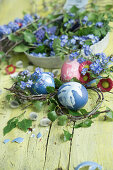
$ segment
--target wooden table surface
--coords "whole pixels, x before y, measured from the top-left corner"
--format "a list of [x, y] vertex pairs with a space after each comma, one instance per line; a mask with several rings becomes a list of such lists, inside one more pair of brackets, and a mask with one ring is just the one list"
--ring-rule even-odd
[[[56, 121], [49, 127], [40, 127], [39, 124], [40, 120], [44, 117], [47, 117], [47, 111], [45, 107], [42, 111], [38, 113], [38, 120], [33, 122], [33, 126], [35, 129], [34, 134], [38, 134], [40, 132], [42, 136], [41, 140], [36, 138], [30, 138], [31, 134], [25, 133], [16, 128], [9, 133], [5, 136], [3, 136], [3, 129], [6, 125], [8, 120], [22, 113], [21, 108], [15, 109], [10, 108], [9, 104], [5, 102], [5, 98], [7, 91], [3, 88], [10, 87], [12, 83], [10, 76], [5, 74], [5, 69], [6, 65], [2, 63], [0, 66], [0, 88], [3, 92], [0, 96], [0, 158], [0, 170], [69, 170], [74, 170], [74, 166], [75, 167], [82, 162], [87, 161], [93, 161], [103, 166], [103, 170], [113, 170], [113, 121], [103, 121], [103, 115], [99, 116], [99, 118], [95, 119], [93, 125], [89, 128], [85, 128], [73, 129], [73, 124], [72, 127], [68, 126], [58, 126]], [[0, 24], [5, 24], [16, 17], [22, 17], [22, 11], [29, 11], [30, 5], [27, 0], [2, 0], [0, 6]], [[16, 55], [11, 58], [10, 63], [13, 63], [15, 66], [16, 61], [21, 59], [24, 63], [23, 71], [28, 64], [27, 57], [23, 55]], [[112, 109], [113, 109], [113, 95], [106, 93], [105, 96], [105, 100], [102, 106], [102, 110], [106, 105]], [[64, 142], [59, 138], [63, 134], [63, 129], [68, 130], [71, 134], [73, 131], [73, 137], [72, 141]], [[105, 52], [108, 56], [113, 53], [113, 32], [110, 32], [109, 44]], [[91, 109], [93, 106], [95, 98], [94, 94], [90, 94], [91, 98], [85, 108]], [[24, 137], [24, 142], [20, 144], [14, 143], [10, 141], [17, 137]], [[32, 107], [26, 110], [25, 118], [28, 118], [29, 113], [34, 110]], [[2, 143], [6, 138], [11, 140], [6, 144]], [[17, 71], [21, 71], [18, 68]]]

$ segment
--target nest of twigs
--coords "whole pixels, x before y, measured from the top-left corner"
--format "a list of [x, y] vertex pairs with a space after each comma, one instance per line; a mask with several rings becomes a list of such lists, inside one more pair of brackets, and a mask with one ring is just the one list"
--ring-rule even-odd
[[22, 100], [25, 101], [38, 101], [36, 100], [41, 101], [43, 101], [47, 99], [49, 97], [53, 97], [57, 94], [54, 93], [48, 95], [50, 96], [47, 95], [49, 94], [45, 94], [31, 95], [33, 94], [29, 95], [26, 95], [26, 93], [24, 91], [17, 89], [16, 84], [15, 82], [11, 88], [4, 88], [9, 91], [15, 95], [15, 97], [17, 97]]
[[[63, 106], [59, 104], [60, 107], [57, 108], [57, 111], [56, 111], [59, 116], [64, 115], [65, 115], [65, 113], [70, 121], [77, 122], [75, 121], [87, 118], [91, 118], [93, 115], [101, 113], [104, 113], [105, 111], [99, 112], [98, 110], [102, 104], [103, 100], [104, 100], [104, 96], [101, 90], [97, 88], [93, 87], [88, 87], [87, 89], [93, 90], [93, 91], [97, 93], [98, 97], [96, 102], [96, 106], [89, 112], [86, 114], [79, 116], [75, 116], [68, 114], [67, 115], [66, 112], [66, 108]], [[24, 91], [17, 89], [16, 83], [15, 82], [11, 88], [4, 88], [9, 91], [15, 95], [15, 97], [17, 97], [22, 100], [25, 101], [31, 102], [32, 101], [45, 101], [49, 98], [54, 98], [57, 94], [57, 88], [55, 92], [50, 94], [46, 94], [32, 95], [33, 94], [29, 95], [26, 95], [26, 93]], [[109, 110], [105, 110], [107, 111], [105, 112], [109, 112]]]

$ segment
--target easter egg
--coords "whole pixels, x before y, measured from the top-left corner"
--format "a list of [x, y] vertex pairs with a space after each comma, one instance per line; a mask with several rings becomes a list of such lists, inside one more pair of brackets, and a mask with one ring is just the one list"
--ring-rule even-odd
[[88, 93], [85, 87], [81, 84], [77, 82], [66, 82], [68, 83], [64, 83], [58, 90], [58, 99], [61, 104], [67, 108], [73, 110], [77, 110], [81, 108], [87, 103], [88, 99]]
[[41, 73], [39, 77], [36, 78], [38, 79], [36, 79], [34, 84], [32, 85], [30, 90], [32, 94], [47, 94], [46, 86], [47, 88], [47, 86], [54, 87], [55, 87], [54, 78], [49, 74], [45, 72], [44, 72], [42, 73]]
[[67, 60], [69, 61], [64, 62], [63, 66], [62, 64], [61, 73], [61, 79], [64, 81], [68, 81], [72, 79], [74, 77], [76, 77], [78, 80], [80, 78], [79, 65], [80, 65], [77, 61], [76, 59], [72, 61]]

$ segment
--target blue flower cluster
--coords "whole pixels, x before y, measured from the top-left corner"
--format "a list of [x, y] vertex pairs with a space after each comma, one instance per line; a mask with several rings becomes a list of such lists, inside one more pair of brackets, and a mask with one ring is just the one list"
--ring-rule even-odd
[[95, 58], [96, 56], [95, 60], [90, 66], [91, 71], [95, 74], [98, 75], [103, 71], [107, 69], [108, 67], [108, 62], [110, 61], [110, 57], [108, 57], [103, 53], [100, 53], [96, 54]]
[[[82, 18], [82, 22], [83, 26], [85, 23], [88, 27], [89, 26], [93, 24], [91, 21], [88, 21], [88, 16], [84, 16], [83, 20]], [[94, 25], [97, 27], [101, 27], [99, 28], [103, 27], [103, 22], [98, 22]]]
[[80, 64], [85, 61], [87, 60], [82, 57], [79, 58], [77, 60]]
[[74, 19], [69, 19], [68, 22], [67, 21], [64, 25], [64, 27], [67, 27], [68, 24], [72, 25], [73, 23], [74, 25], [75, 21]]
[[74, 52], [70, 54], [69, 58], [72, 62], [72, 60], [76, 59], [79, 54], [79, 52]]
[[[34, 72], [33, 74], [29, 74], [31, 73], [27, 70], [24, 71], [20, 73], [21, 78], [22, 76], [22, 82], [21, 80], [19, 86], [22, 90], [31, 88], [31, 87], [37, 80], [38, 79], [42, 77], [41, 76], [43, 72], [39, 67], [37, 67]], [[53, 78], [54, 78], [54, 74], [50, 72], [46, 72], [46, 74], [48, 74]], [[40, 84], [38, 85], [43, 85], [44, 84], [44, 80], [42, 80], [40, 79]]]
[[88, 20], [88, 16], [84, 16], [84, 17], [81, 21], [83, 25], [85, 25], [89, 26], [93, 24], [92, 22]]
[[91, 53], [92, 52], [90, 46], [89, 45], [85, 45], [83, 46], [84, 52], [84, 54], [87, 56], [89, 56]]
[[38, 43], [42, 42], [42, 40], [44, 39], [46, 32], [48, 35], [49, 36], [54, 35], [57, 29], [57, 27], [55, 26], [49, 27], [45, 26], [42, 28], [37, 31], [36, 31], [35, 35]]
[[[90, 46], [86, 45], [87, 40], [90, 40], [92, 43], [93, 44], [97, 43], [99, 41], [99, 37], [92, 35], [94, 34], [89, 34], [85, 36], [78, 36], [74, 35], [74, 36], [70, 38], [68, 35], [64, 34], [60, 36], [56, 36], [55, 33], [55, 31], [51, 32], [51, 36], [50, 34], [46, 39], [45, 37], [45, 33], [47, 33], [46, 31], [48, 30], [47, 27], [45, 27], [39, 30], [35, 33], [37, 39], [37, 43], [34, 43], [38, 46], [42, 45], [43, 47], [43, 45], [49, 49], [49, 57], [50, 56], [55, 56], [55, 52], [53, 50], [53, 45], [54, 39], [60, 39], [61, 43], [61, 47], [65, 47], [72, 48], [75, 52], [78, 48], [79, 49], [83, 47], [84, 52], [86, 56], [90, 55], [91, 53], [91, 51]], [[44, 57], [48, 56], [48, 54], [44, 53], [43, 54], [39, 53], [37, 54], [33, 52], [31, 53], [30, 54], [30, 55], [38, 57]], [[71, 60], [77, 57], [76, 56], [77, 55], [78, 57], [79, 53], [77, 52], [74, 54], [75, 56], [72, 56], [73, 54], [71, 55], [70, 53], [70, 58]], [[51, 27], [51, 28], [48, 29], [50, 30], [53, 28], [55, 30], [56, 30], [55, 27]]]
[[88, 70], [88, 68], [83, 68], [81, 72], [82, 75], [85, 75]]
[[[34, 18], [34, 17], [29, 14], [25, 14], [23, 19], [17, 18], [13, 21], [10, 22], [6, 25], [4, 25], [0, 26], [0, 39], [2, 39], [4, 35], [7, 35], [11, 33], [15, 32], [21, 28], [24, 27], [29, 23], [33, 22]], [[39, 17], [35, 15], [35, 19], [37, 17]]]
[[45, 53], [39, 53], [31, 52], [30, 55], [35, 57], [42, 58], [42, 57], [46, 57], [48, 55]]
[[103, 22], [98, 22], [94, 25], [98, 27], [103, 27]]

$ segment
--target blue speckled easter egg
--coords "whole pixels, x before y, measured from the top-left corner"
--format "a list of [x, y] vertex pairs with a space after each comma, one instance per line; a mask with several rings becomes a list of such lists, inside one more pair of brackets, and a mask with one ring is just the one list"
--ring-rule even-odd
[[32, 85], [30, 90], [32, 94], [47, 94], [46, 87], [48, 86], [55, 87], [54, 78], [48, 73], [44, 72], [40, 74], [42, 75], [38, 76], [40, 77], [38, 78], [37, 79], [33, 85]]
[[81, 108], [87, 103], [88, 99], [88, 93], [85, 87], [81, 84], [77, 82], [67, 82], [69, 83], [65, 83], [59, 88], [58, 93], [58, 99], [60, 103], [64, 106], [69, 109], [76, 110], [80, 109]]

